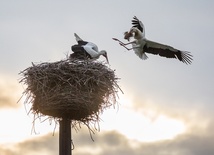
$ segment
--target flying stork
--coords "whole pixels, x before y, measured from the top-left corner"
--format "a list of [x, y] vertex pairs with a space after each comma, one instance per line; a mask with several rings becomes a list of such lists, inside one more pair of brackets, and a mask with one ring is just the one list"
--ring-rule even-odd
[[89, 59], [94, 60], [99, 58], [100, 56], [101, 55], [105, 57], [107, 62], [108, 63], [109, 63], [107, 55], [107, 52], [104, 50], [98, 51], [98, 49], [97, 45], [91, 42], [83, 41], [75, 32], [74, 34], [75, 38], [78, 44], [76, 44], [72, 46], [71, 45], [71, 50], [75, 53], [70, 54], [70, 59], [74, 58], [79, 59]]
[[[125, 32], [124, 35], [124, 39], [127, 39], [129, 42], [129, 38], [134, 37], [135, 40], [131, 42], [127, 43], [123, 43], [123, 42], [115, 38], [112, 39], [118, 41], [120, 45], [124, 47], [128, 50], [132, 50], [133, 49], [136, 55], [137, 55], [142, 59], [144, 60], [148, 58], [149, 57], [145, 54], [148, 53], [149, 53], [157, 55], [157, 54], [163, 57], [170, 58], [174, 58], [179, 60], [187, 64], [191, 64], [192, 58], [193, 56], [189, 53], [191, 52], [183, 51], [179, 50], [167, 45], [166, 45], [152, 41], [149, 40], [145, 38], [145, 29], [143, 23], [135, 16], [134, 16], [132, 21], [132, 25], [133, 25], [129, 32]], [[128, 44], [132, 44], [132, 48], [127, 48], [126, 45], [130, 45]]]

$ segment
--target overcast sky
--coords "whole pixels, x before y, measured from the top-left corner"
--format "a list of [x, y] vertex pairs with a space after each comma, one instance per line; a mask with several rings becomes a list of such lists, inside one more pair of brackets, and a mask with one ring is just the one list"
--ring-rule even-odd
[[[74, 154], [84, 155], [88, 154], [105, 155], [113, 154], [122, 155], [161, 155], [165, 154], [182, 155], [214, 155], [214, 149], [212, 145], [214, 143], [213, 125], [214, 121], [213, 105], [214, 97], [214, 53], [212, 48], [214, 32], [214, 1], [191, 0], [187, 1], [183, 0], [175, 1], [166, 0], [155, 2], [147, 0], [124, 1], [120, 0], [116, 1], [112, 0], [104, 1], [93, 0], [89, 1], [59, 1], [53, 0], [33, 1], [21, 0], [17, 1], [9, 0], [0, 0], [0, 115], [0, 149], [1, 155], [39, 154], [58, 155], [58, 129], [53, 137], [54, 124], [36, 122], [38, 134], [31, 134], [33, 117], [27, 114], [26, 107], [22, 102], [16, 103], [22, 94], [24, 86], [18, 83], [20, 77], [19, 72], [31, 66], [31, 62], [54, 62], [65, 58], [67, 54], [71, 53], [70, 46], [76, 43], [73, 33], [77, 33], [83, 39], [97, 44], [100, 50], [105, 49], [108, 53], [110, 68], [116, 70], [116, 74], [120, 79], [119, 84], [124, 93], [120, 95], [119, 109], [109, 109], [104, 112], [100, 126], [101, 130], [94, 135], [95, 142], [91, 141], [88, 130], [84, 128], [77, 132], [73, 132], [73, 140], [75, 145]], [[115, 37], [123, 41], [123, 33], [131, 28], [131, 19], [136, 15], [145, 25], [147, 39], [170, 45], [178, 49], [189, 51], [194, 56], [192, 65], [187, 65], [175, 59], [169, 59], [149, 54], [147, 60], [141, 60], [131, 51], [127, 51], [111, 38]]]

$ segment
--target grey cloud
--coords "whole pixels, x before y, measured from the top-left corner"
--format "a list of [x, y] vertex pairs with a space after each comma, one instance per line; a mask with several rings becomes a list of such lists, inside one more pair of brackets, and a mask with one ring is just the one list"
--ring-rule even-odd
[[76, 143], [76, 149], [73, 151], [78, 154], [79, 151], [86, 146], [90, 148], [97, 148], [95, 147], [101, 148], [102, 151], [95, 155], [108, 155], [112, 154], [123, 155], [166, 155], [170, 154], [175, 155], [199, 155], [203, 154], [210, 155], [214, 154], [214, 150], [213, 146], [214, 142], [214, 135], [212, 132], [213, 127], [211, 124], [206, 130], [206, 132], [203, 131], [199, 132], [193, 132], [190, 134], [184, 134], [176, 137], [175, 139], [156, 142], [150, 143], [137, 142], [138, 147], [133, 147], [131, 144], [132, 142], [124, 136], [114, 131], [108, 132], [102, 132], [97, 135], [96, 134], [96, 138], [95, 142], [81, 143], [81, 138], [79, 137], [80, 138], [78, 143]]
[[3, 155], [25, 155], [29, 154], [38, 155], [42, 154], [51, 155], [58, 155], [58, 137], [57, 133], [54, 137], [51, 133], [44, 136], [38, 136], [38, 138], [31, 139], [18, 143], [15, 144], [8, 148], [4, 148], [4, 147], [0, 145], [0, 154]]
[[16, 148], [16, 152], [12, 155], [29, 154], [33, 154], [31, 153], [38, 154], [46, 153], [46, 155], [58, 155], [58, 137], [57, 135], [53, 136], [52, 134], [47, 134], [47, 135], [33, 139], [27, 140], [23, 142], [19, 143], [15, 146]]
[[[96, 132], [95, 136], [93, 134], [94, 142], [90, 137], [89, 131], [83, 128], [77, 132], [73, 132], [72, 140], [73, 140], [75, 148], [72, 152], [79, 155], [113, 155], [111, 154], [120, 155], [181, 155], [199, 155], [203, 154], [208, 155], [214, 155], [214, 146], [213, 148], [214, 141], [214, 137], [213, 130], [214, 126], [212, 121], [205, 131], [197, 132], [192, 131], [192, 132], [177, 136], [175, 139], [156, 142], [152, 142], [148, 143], [144, 142], [134, 142], [128, 139], [123, 135], [115, 131], [104, 131]], [[15, 145], [13, 149], [5, 149], [0, 146], [1, 154], [6, 155], [34, 154], [36, 155], [39, 154], [54, 155], [58, 155], [58, 133], [55, 133], [54, 137], [51, 133], [44, 136], [24, 141]], [[91, 150], [89, 153], [88, 149]]]

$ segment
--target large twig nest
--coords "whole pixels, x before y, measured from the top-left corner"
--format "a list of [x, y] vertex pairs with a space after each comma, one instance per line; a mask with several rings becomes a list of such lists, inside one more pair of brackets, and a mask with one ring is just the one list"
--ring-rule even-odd
[[31, 109], [34, 113], [46, 115], [57, 118], [67, 118], [73, 120], [85, 122], [98, 120], [98, 115], [106, 108], [111, 106], [115, 104], [118, 90], [120, 89], [117, 84], [118, 79], [115, 75], [114, 71], [108, 68], [104, 63], [98, 62], [89, 61], [65, 60], [52, 63], [47, 62], [35, 65], [35, 64], [21, 72], [21, 75], [24, 77], [19, 81], [27, 86], [24, 92], [27, 96], [25, 103], [32, 103], [32, 107]]

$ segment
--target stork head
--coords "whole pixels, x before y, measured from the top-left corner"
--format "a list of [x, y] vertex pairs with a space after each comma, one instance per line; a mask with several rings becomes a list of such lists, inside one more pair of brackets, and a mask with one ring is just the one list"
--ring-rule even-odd
[[104, 57], [105, 57], [108, 64], [109, 64], [107, 53], [105, 50], [102, 50], [101, 52]]
[[131, 36], [132, 37], [133, 37], [133, 33], [131, 33], [127, 31], [125, 32], [124, 33], [124, 39], [127, 39], [129, 42]]

